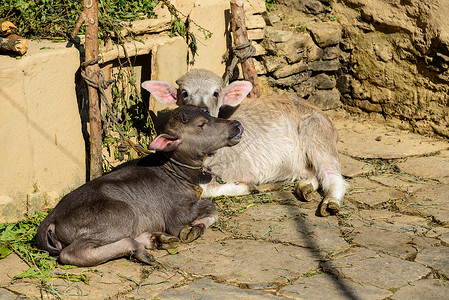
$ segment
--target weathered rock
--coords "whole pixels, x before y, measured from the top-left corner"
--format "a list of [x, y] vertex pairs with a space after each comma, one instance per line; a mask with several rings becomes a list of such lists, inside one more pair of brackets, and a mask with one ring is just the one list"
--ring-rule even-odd
[[447, 232], [442, 234], [437, 238], [439, 238], [444, 246], [449, 246], [449, 232]]
[[277, 55], [277, 48], [276, 43], [271, 40], [267, 39], [263, 39], [260, 44], [266, 50], [268, 54], [273, 55]]
[[251, 40], [260, 40], [264, 39], [265, 34], [263, 29], [251, 29], [247, 31], [248, 35], [248, 39]]
[[311, 62], [321, 60], [324, 54], [324, 51], [314, 43], [313, 39], [308, 34], [305, 39], [304, 49], [304, 57], [307, 62]]
[[[422, 240], [424, 238], [403, 232], [394, 232], [387, 230], [383, 230], [375, 228], [361, 227], [356, 227], [353, 232], [354, 238], [352, 239], [352, 243], [379, 252], [379, 251], [406, 260], [413, 260], [418, 253], [420, 251], [433, 245]], [[434, 246], [439, 242], [434, 240]]]
[[182, 275], [171, 270], [164, 269], [162, 270], [152, 270], [150, 274], [144, 279], [136, 278], [134, 279], [139, 281], [140, 285], [131, 292], [127, 294], [127, 297], [133, 299], [152, 299], [159, 298], [160, 293], [164, 292], [166, 290], [173, 291], [173, 287], [178, 285], [182, 283], [185, 279]]
[[287, 77], [304, 71], [308, 70], [308, 65], [302, 61], [297, 63], [290, 65], [283, 66], [283, 67], [277, 70], [273, 73], [273, 76], [278, 79], [279, 78]]
[[265, 4], [264, 1], [258, 0], [244, 0], [243, 2], [244, 4], [245, 14], [249, 15], [260, 14], [264, 13], [266, 10]]
[[278, 54], [286, 57], [288, 62], [291, 64], [299, 61], [304, 58], [309, 42], [310, 38], [308, 34], [294, 34], [289, 40], [283, 43], [277, 44]]
[[284, 0], [280, 0], [279, 3], [282, 4], [286, 5], [296, 10], [301, 11], [307, 13], [317, 14], [321, 13], [325, 11], [325, 6], [320, 2], [322, 1], [314, 0], [296, 0], [290, 1]]
[[264, 56], [263, 58], [263, 62], [268, 72], [271, 73], [276, 71], [282, 67], [286, 66], [287, 64], [285, 58], [280, 57], [276, 56]]
[[316, 90], [308, 99], [309, 102], [323, 110], [326, 110], [338, 108], [342, 106], [342, 104], [340, 100], [340, 94], [337, 90], [333, 89], [335, 90]]
[[312, 73], [311, 71], [305, 71], [298, 74], [293, 75], [288, 77], [276, 79], [270, 78], [269, 81], [272, 84], [285, 87], [291, 87], [295, 85], [299, 84], [309, 79]]
[[265, 55], [267, 54], [267, 50], [259, 43], [254, 43], [252, 44], [256, 50], [256, 53], [254, 55], [255, 57]]
[[436, 279], [423, 279], [418, 281], [410, 283], [407, 285], [398, 289], [389, 299], [395, 300], [428, 299], [442, 299], [446, 298], [449, 293], [449, 284], [447, 281]]
[[[396, 232], [405, 232], [411, 234], [423, 235], [427, 233], [430, 226], [430, 222], [425, 218], [417, 216], [413, 216], [382, 210], [360, 210], [359, 215], [364, 221], [364, 226], [371, 226], [375, 228], [388, 230]], [[438, 242], [435, 239], [434, 242]], [[429, 243], [433, 245], [433, 242]]]
[[322, 263], [322, 267], [328, 272], [350, 279], [363, 284], [369, 284], [384, 289], [397, 288], [426, 277], [431, 271], [429, 268], [425, 267], [418, 263], [404, 260], [363, 248], [356, 248], [332, 260]]
[[328, 47], [323, 50], [323, 55], [322, 59], [325, 60], [331, 60], [338, 59], [340, 55], [341, 50], [337, 47]]
[[338, 77], [336, 81], [336, 86], [337, 88], [340, 92], [342, 94], [350, 93], [351, 91], [351, 82], [352, 78], [351, 75], [344, 74], [339, 76]]
[[[449, 234], [449, 228], [438, 226], [435, 227], [431, 229], [426, 233], [426, 237], [430, 237], [439, 238], [444, 235], [446, 238]], [[441, 239], [445, 244], [449, 244], [444, 241], [446, 240]], [[449, 245], [444, 245], [447, 246]]]
[[415, 261], [419, 263], [423, 264], [431, 268], [440, 274], [446, 277], [449, 277], [449, 247], [441, 246], [439, 247], [433, 247], [425, 249], [419, 252], [417, 256]]
[[0, 289], [0, 298], [4, 300], [13, 300], [18, 299], [18, 295], [5, 289]]
[[375, 175], [370, 177], [369, 179], [376, 182], [388, 187], [393, 187], [398, 190], [400, 190], [406, 193], [406, 197], [410, 196], [420, 189], [426, 186], [429, 182], [429, 181], [411, 178], [408, 174], [381, 174], [379, 175]]
[[325, 90], [329, 90], [334, 88], [336, 85], [336, 80], [323, 73], [321, 73], [313, 77], [316, 85], [317, 90], [318, 89]]
[[[334, 123], [340, 134], [339, 151], [342, 153], [354, 157], [379, 158], [383, 158], [387, 159], [408, 157], [409, 156], [430, 154], [443, 149], [447, 149], [449, 145], [446, 141], [414, 134], [403, 130], [395, 129], [376, 123], [368, 124], [367, 122], [357, 121], [357, 119], [348, 119], [344, 120], [336, 120]], [[380, 136], [380, 141], [375, 139]]]
[[345, 300], [349, 298], [354, 299], [387, 299], [393, 292], [373, 286], [369, 284], [361, 284], [348, 279], [340, 278], [327, 274], [320, 274], [309, 277], [301, 278], [290, 285], [282, 288], [279, 292], [280, 295], [295, 299], [303, 299], [318, 300], [322, 299]]
[[0, 285], [1, 287], [6, 286], [10, 283], [13, 277], [22, 273], [29, 269], [29, 266], [24, 262], [14, 253], [13, 253], [2, 259], [0, 259], [0, 263], [2, 271], [0, 274]]
[[[318, 262], [313, 259], [317, 254], [303, 248], [283, 245], [251, 240], [231, 240], [218, 243], [212, 243], [207, 245], [203, 245], [183, 251], [176, 255], [168, 256], [159, 259], [160, 263], [171, 265], [187, 272], [204, 276], [213, 276], [217, 279], [232, 283], [251, 284], [274, 283], [286, 283], [290, 280], [314, 268], [318, 268]], [[270, 259], [259, 259], [262, 257], [270, 257]], [[279, 266], [289, 266], [285, 268], [279, 268]]]
[[346, 177], [354, 177], [359, 176], [365, 174], [369, 174], [373, 172], [374, 171], [374, 167], [370, 164], [360, 161], [354, 159], [346, 155], [340, 155], [341, 169], [342, 175]]
[[437, 185], [430, 186], [417, 190], [411, 197], [407, 197], [401, 204], [400, 207], [401, 211], [422, 215], [423, 216], [432, 217], [435, 221], [445, 225], [449, 223], [449, 199], [447, 195], [449, 195], [449, 186], [445, 184], [435, 184]]
[[326, 257], [326, 252], [346, 249], [349, 245], [341, 238], [337, 219], [333, 217], [327, 218], [323, 218], [315, 216], [315, 210], [301, 209], [295, 206], [285, 205], [257, 205], [250, 208], [235, 219], [231, 226], [233, 227], [232, 231], [242, 236], [251, 236], [257, 239], [267, 240], [279, 243], [287, 243], [309, 248], [313, 249], [318, 257]]
[[340, 69], [341, 65], [341, 63], [337, 60], [331, 60], [327, 61], [314, 61], [309, 64], [309, 69], [313, 71], [329, 72], [333, 71], [337, 71]]
[[180, 300], [184, 299], [188, 300], [193, 299], [208, 299], [212, 300], [233, 299], [242, 299], [255, 300], [262, 299], [280, 300], [286, 298], [272, 295], [266, 292], [250, 290], [251, 289], [241, 289], [235, 286], [223, 283], [218, 283], [208, 278], [201, 278], [197, 280], [173, 289], [167, 290], [156, 297], [144, 298], [147, 299], [151, 299], [155, 298], [160, 299], [169, 299]]
[[335, 22], [330, 22], [328, 23], [324, 22], [322, 23], [318, 23], [312, 24], [308, 26], [308, 30], [312, 33], [312, 37], [313, 37], [317, 45], [323, 48], [326, 47], [338, 44], [341, 40], [342, 36], [342, 28], [340, 24]]
[[298, 85], [293, 86], [293, 88], [298, 95], [303, 98], [305, 98], [311, 95], [315, 90], [315, 84], [313, 78], [311, 78], [307, 80]]
[[405, 193], [397, 190], [393, 188], [384, 187], [375, 182], [365, 178], [357, 178], [349, 181], [351, 185], [352, 189], [348, 196], [353, 202], [358, 204], [359, 206], [373, 208], [379, 208], [392, 200], [400, 199], [404, 197]]
[[418, 157], [410, 158], [405, 161], [398, 164], [398, 168], [402, 171], [419, 177], [430, 178], [436, 179], [443, 183], [449, 184], [449, 174], [447, 166], [449, 165], [449, 151], [442, 151], [441, 153], [435, 156], [423, 157]]
[[253, 62], [255, 67], [256, 73], [256, 74], [261, 75], [266, 74], [267, 72], [267, 71], [266, 67], [262, 63], [257, 60], [254, 59]]
[[245, 24], [247, 29], [253, 29], [264, 28], [266, 25], [265, 21], [262, 15], [259, 15], [245, 14], [246, 20]]
[[288, 40], [292, 37], [294, 33], [292, 31], [288, 31], [278, 30], [273, 27], [269, 26], [266, 26], [264, 30], [265, 30], [265, 38], [270, 40], [276, 43], [286, 42]]

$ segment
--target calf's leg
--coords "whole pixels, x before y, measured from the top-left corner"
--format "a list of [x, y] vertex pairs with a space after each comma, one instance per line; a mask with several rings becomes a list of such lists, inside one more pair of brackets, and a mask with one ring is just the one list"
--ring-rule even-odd
[[197, 213], [195, 218], [190, 225], [191, 226], [187, 225], [182, 228], [180, 232], [179, 237], [182, 242], [187, 243], [191, 242], [203, 235], [207, 228], [209, 228], [212, 224], [218, 220], [218, 213], [213, 203], [208, 200], [199, 200], [195, 206]]
[[112, 243], [103, 245], [96, 241], [94, 241], [88, 238], [79, 238], [62, 250], [59, 256], [59, 259], [61, 263], [85, 267], [94, 266], [112, 259], [125, 256], [133, 256], [138, 260], [145, 263], [150, 264], [154, 263], [154, 259], [145, 249], [145, 245], [129, 237], [127, 237]]

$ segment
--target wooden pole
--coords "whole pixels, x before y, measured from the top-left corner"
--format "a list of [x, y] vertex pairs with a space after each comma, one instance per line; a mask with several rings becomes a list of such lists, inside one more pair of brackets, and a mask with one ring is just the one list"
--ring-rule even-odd
[[[231, 26], [233, 34], [234, 45], [238, 45], [243, 44], [248, 42], [248, 37], [247, 33], [245, 17], [243, 4], [243, 0], [230, 0], [231, 14]], [[253, 84], [253, 88], [250, 94], [251, 98], [256, 98], [260, 96], [260, 89], [254, 63], [252, 58], [249, 58], [242, 63], [242, 71], [244, 79], [251, 82]]]
[[[98, 91], [95, 87], [88, 85], [89, 104], [90, 142], [90, 179], [96, 178], [102, 175], [102, 133], [100, 111], [100, 107]], [[85, 44], [85, 61], [87, 62], [96, 59], [98, 56], [99, 51], [98, 36], [98, 4], [97, 0], [83, 0], [85, 27], [85, 35], [86, 39]], [[86, 66], [86, 75], [94, 82], [99, 82], [99, 73], [100, 69], [98, 63]]]

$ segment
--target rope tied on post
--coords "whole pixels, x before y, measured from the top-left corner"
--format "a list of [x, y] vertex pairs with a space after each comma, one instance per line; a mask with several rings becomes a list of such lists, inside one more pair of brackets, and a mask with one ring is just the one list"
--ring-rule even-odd
[[251, 41], [247, 41], [249, 42], [242, 43], [232, 47], [232, 49], [234, 56], [227, 70], [226, 75], [224, 80], [224, 84], [227, 85], [233, 73], [235, 68], [238, 63], [242, 63], [253, 56], [256, 52], [256, 51], [255, 47], [251, 44]]
[[128, 148], [125, 144], [126, 139], [123, 133], [120, 128], [120, 124], [118, 120], [113, 111], [113, 109], [106, 96], [105, 91], [115, 80], [105, 80], [104, 74], [100, 69], [98, 72], [98, 77], [99, 79], [97, 83], [89, 77], [86, 72], [85, 68], [90, 65], [96, 65], [101, 59], [100, 55], [98, 57], [85, 62], [81, 62], [81, 75], [85, 81], [87, 85], [91, 86], [99, 91], [101, 99], [105, 105], [112, 120], [118, 131], [121, 143], [118, 147], [119, 153], [118, 157], [120, 161], [123, 161], [126, 152]]

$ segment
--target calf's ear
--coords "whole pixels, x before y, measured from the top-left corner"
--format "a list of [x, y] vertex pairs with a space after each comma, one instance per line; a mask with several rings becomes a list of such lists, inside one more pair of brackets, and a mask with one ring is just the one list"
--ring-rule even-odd
[[180, 142], [180, 139], [167, 134], [160, 134], [150, 143], [149, 148], [153, 150], [159, 151], [168, 152], [176, 150]]
[[176, 104], [177, 100], [177, 89], [172, 86], [172, 85], [166, 82], [160, 81], [146, 81], [142, 83], [142, 87], [148, 91], [160, 102], [168, 105], [175, 104]]
[[222, 90], [223, 99], [223, 103], [232, 106], [236, 106], [241, 103], [242, 100], [246, 97], [253, 87], [251, 83], [247, 81], [236, 81], [232, 83], [227, 87]]

